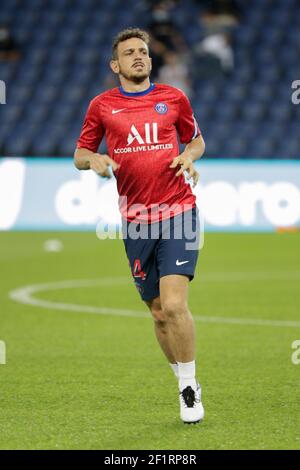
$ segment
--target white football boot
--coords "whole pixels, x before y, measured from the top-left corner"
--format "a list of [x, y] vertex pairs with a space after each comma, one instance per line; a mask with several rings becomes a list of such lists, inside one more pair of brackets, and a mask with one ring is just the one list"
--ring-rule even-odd
[[190, 386], [186, 387], [182, 392], [181, 391], [179, 396], [180, 406], [180, 416], [183, 422], [187, 424], [196, 423], [200, 422], [204, 417], [204, 409], [201, 400], [201, 388], [198, 382], [196, 391]]

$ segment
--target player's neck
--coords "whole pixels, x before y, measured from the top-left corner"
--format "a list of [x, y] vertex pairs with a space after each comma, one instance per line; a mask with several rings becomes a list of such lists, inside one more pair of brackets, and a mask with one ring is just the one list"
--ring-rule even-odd
[[123, 90], [129, 93], [142, 92], [148, 89], [151, 85], [150, 79], [148, 78], [144, 81], [141, 83], [139, 83], [137, 84], [131, 81], [127, 80], [123, 78], [120, 82]]

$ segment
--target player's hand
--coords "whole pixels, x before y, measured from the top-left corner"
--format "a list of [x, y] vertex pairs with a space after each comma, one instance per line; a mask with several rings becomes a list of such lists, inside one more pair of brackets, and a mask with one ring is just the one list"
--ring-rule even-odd
[[106, 154], [103, 154], [95, 153], [91, 155], [90, 154], [89, 160], [90, 164], [90, 168], [102, 177], [111, 178], [111, 175], [109, 171], [109, 166], [111, 166], [114, 172], [115, 171], [121, 166], [118, 164]]
[[197, 184], [199, 179], [199, 174], [196, 170], [194, 166], [193, 161], [189, 156], [184, 153], [183, 153], [178, 156], [174, 158], [172, 164], [171, 162], [170, 168], [175, 168], [179, 166], [182, 167], [177, 171], [176, 175], [177, 177], [181, 175], [186, 171], [187, 171], [188, 175], [187, 180], [193, 179], [193, 186], [194, 188]]

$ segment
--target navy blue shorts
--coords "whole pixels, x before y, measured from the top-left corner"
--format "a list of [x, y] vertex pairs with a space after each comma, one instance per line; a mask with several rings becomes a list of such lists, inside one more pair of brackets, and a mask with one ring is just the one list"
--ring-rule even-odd
[[200, 232], [200, 225], [197, 207], [169, 219], [159, 222], [151, 224], [143, 224], [131, 223], [123, 219], [122, 225], [123, 239], [133, 278], [136, 286], [143, 300], [148, 301], [159, 296], [159, 279], [164, 276], [172, 274], [185, 275], [192, 280], [194, 276], [198, 256]]

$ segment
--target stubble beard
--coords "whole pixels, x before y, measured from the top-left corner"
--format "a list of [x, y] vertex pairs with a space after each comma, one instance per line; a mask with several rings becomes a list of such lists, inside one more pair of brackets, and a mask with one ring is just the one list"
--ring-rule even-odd
[[128, 73], [125, 72], [120, 70], [119, 74], [127, 80], [132, 82], [136, 84], [140, 84], [141, 83], [150, 76], [150, 71], [148, 72], [149, 73], [145, 72], [142, 74], [136, 75]]

